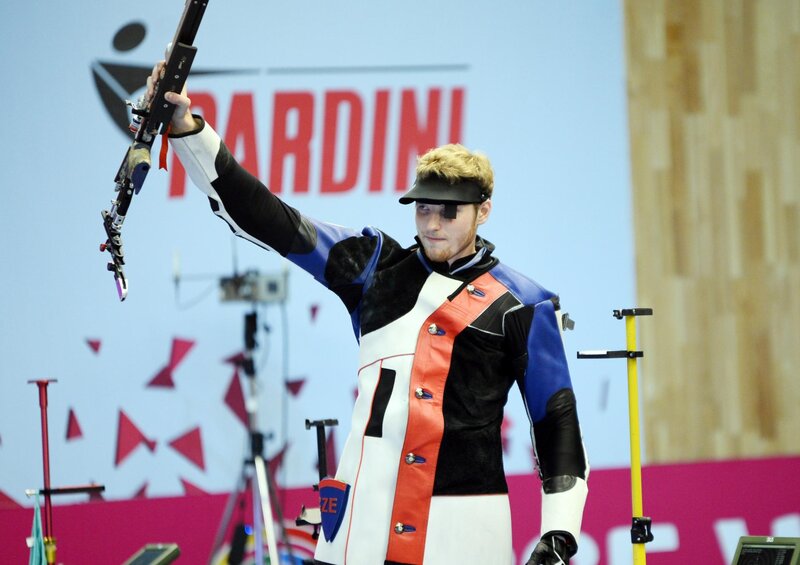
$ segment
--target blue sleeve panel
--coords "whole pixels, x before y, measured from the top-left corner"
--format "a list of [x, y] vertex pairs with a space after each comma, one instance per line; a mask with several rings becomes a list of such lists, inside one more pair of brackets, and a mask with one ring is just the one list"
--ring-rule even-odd
[[[337, 294], [347, 307], [356, 339], [360, 339], [360, 325], [361, 299], [364, 289], [368, 287], [379, 261], [384, 241], [382, 232], [371, 227], [366, 227], [361, 232], [348, 228], [305, 218], [313, 226], [316, 236], [316, 244], [313, 250], [303, 253], [289, 253], [285, 257], [312, 275], [318, 281]], [[362, 252], [364, 238], [371, 240], [367, 247], [369, 254], [365, 256]]]
[[500, 263], [492, 270], [492, 274], [525, 306], [533, 308], [533, 314], [530, 328], [527, 335], [527, 363], [524, 376], [520, 383], [523, 396], [532, 423], [537, 423], [545, 417], [548, 402], [553, 395], [563, 389], [571, 389], [572, 385], [566, 356], [555, 310], [558, 298], [555, 294], [545, 289], [532, 280]]
[[327, 281], [326, 272], [330, 270], [328, 262], [331, 257], [331, 250], [338, 244], [348, 239], [361, 237], [378, 238], [379, 243], [370, 259], [359, 276], [349, 282], [352, 283], [363, 284], [377, 264], [380, 253], [381, 232], [371, 227], [367, 227], [360, 231], [346, 227], [305, 218], [314, 229], [316, 237], [316, 244], [312, 251], [301, 253], [287, 253], [286, 258], [312, 275], [318, 281], [330, 289], [332, 281]]
[[553, 300], [545, 300], [535, 305], [531, 331], [528, 340], [528, 364], [523, 384], [525, 400], [530, 412], [531, 420], [535, 424], [545, 418], [548, 400], [558, 391], [572, 387], [566, 356]]
[[500, 265], [491, 272], [520, 302], [519, 307], [506, 313], [516, 321], [524, 321], [517, 332], [513, 331], [511, 349], [516, 356], [522, 351], [520, 372], [516, 376], [532, 426], [532, 436], [539, 472], [546, 493], [566, 491], [573, 482], [568, 477], [587, 478], [588, 468], [583, 447], [575, 400], [557, 313], [558, 297], [527, 278], [506, 267]]

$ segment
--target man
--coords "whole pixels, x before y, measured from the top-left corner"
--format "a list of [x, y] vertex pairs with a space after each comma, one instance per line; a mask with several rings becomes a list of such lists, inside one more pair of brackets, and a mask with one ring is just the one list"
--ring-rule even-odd
[[[454, 144], [434, 149], [419, 158], [415, 184], [399, 201], [416, 207], [417, 245], [407, 248], [371, 226], [359, 231], [312, 220], [284, 203], [238, 164], [210, 126], [189, 112], [190, 100], [183, 94], [169, 93], [167, 100], [177, 105], [172, 121], [171, 143], [193, 182], [207, 195], [214, 213], [226, 221], [236, 234], [291, 260], [339, 296], [349, 311], [360, 350], [358, 389], [351, 429], [334, 478], [324, 480], [323, 531], [314, 556], [317, 564], [503, 564], [513, 562], [509, 501], [503, 466], [500, 428], [509, 389], [518, 384], [532, 422], [532, 435], [543, 491], [541, 539], [529, 560], [529, 565], [567, 563], [575, 553], [586, 495], [588, 472], [561, 334], [558, 297], [498, 261], [492, 244], [477, 235], [477, 227], [488, 220], [492, 207], [493, 173], [487, 158]], [[162, 67], [157, 65], [149, 82], [150, 90]]]

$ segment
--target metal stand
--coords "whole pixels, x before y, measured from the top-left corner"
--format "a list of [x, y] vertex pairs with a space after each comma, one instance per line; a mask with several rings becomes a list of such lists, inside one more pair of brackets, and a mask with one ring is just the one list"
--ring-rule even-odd
[[[309, 431], [313, 426], [316, 430], [316, 434], [318, 453], [318, 474], [320, 482], [328, 476], [327, 461], [326, 432], [325, 431], [326, 427], [338, 426], [338, 419], [309, 420], [305, 419], [305, 428]], [[297, 526], [313, 526], [312, 538], [316, 541], [319, 537], [319, 532], [321, 525], [321, 514], [320, 507], [312, 508], [307, 508], [302, 505], [300, 515], [296, 518], [295, 522]], [[314, 491], [319, 491], [319, 483], [313, 485]]]
[[50, 481], [49, 440], [47, 413], [48, 399], [47, 390], [48, 384], [58, 382], [53, 379], [27, 381], [31, 384], [36, 384], [38, 388], [41, 423], [43, 471], [43, 489], [25, 490], [27, 496], [43, 495], [45, 500], [43, 527], [45, 554], [48, 564], [56, 564], [56, 540], [53, 529], [51, 495], [86, 493], [98, 493], [104, 491], [104, 486], [95, 484], [55, 488], [51, 488]]
[[[245, 349], [241, 366], [249, 382], [248, 397], [245, 402], [248, 418], [248, 434], [250, 441], [250, 457], [243, 460], [241, 473], [236, 485], [229, 497], [214, 542], [209, 560], [209, 565], [213, 563], [214, 556], [222, 545], [232, 517], [237, 500], [241, 500], [240, 505], [244, 505], [243, 497], [249, 488], [252, 494], [253, 532], [255, 543], [255, 563], [264, 564], [264, 540], [261, 530], [265, 530], [270, 564], [280, 564], [277, 548], [277, 541], [275, 520], [273, 516], [273, 504], [276, 510], [282, 541], [291, 555], [291, 551], [282, 522], [282, 513], [280, 504], [275, 494], [275, 487], [267, 465], [263, 456], [264, 434], [258, 431], [258, 388], [253, 353], [256, 347], [257, 315], [254, 311], [245, 315], [244, 331]], [[243, 546], [235, 549], [233, 543], [227, 563], [234, 565], [241, 563], [246, 534], [242, 525], [236, 533], [234, 539]]]
[[633, 561], [635, 565], [644, 565], [646, 561], [645, 544], [654, 539], [651, 530], [651, 518], [643, 516], [643, 503], [641, 469], [637, 359], [643, 357], [643, 351], [637, 351], [635, 316], [653, 315], [651, 308], [635, 308], [629, 309], [614, 310], [613, 314], [616, 319], [625, 318], [626, 334], [626, 350], [606, 351], [588, 351], [578, 352], [578, 359], [627, 358], [629, 414], [631, 466], [632, 515], [631, 540], [633, 547]]

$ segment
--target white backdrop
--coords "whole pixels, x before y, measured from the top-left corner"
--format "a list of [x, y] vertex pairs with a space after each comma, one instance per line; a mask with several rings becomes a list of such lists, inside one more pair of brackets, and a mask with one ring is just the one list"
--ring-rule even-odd
[[[286, 266], [281, 258], [232, 238], [227, 227], [210, 213], [206, 199], [190, 185], [184, 197], [169, 197], [170, 173], [153, 170], [132, 206], [123, 231], [131, 287], [129, 299], [120, 305], [98, 244], [105, 239], [99, 214], [112, 197], [113, 178], [128, 143], [105, 109], [92, 70], [110, 85], [117, 65], [151, 66], [171, 39], [184, 4], [178, 0], [145, 0], [135, 3], [4, 2], [0, 7], [0, 35], [3, 120], [0, 225], [0, 491], [23, 504], [23, 489], [41, 484], [38, 396], [29, 379], [54, 378], [49, 407], [53, 485], [104, 482], [108, 498], [128, 498], [144, 488], [148, 496], [181, 494], [189, 484], [213, 493], [232, 488], [246, 447], [244, 429], [223, 401], [233, 370], [223, 359], [241, 350], [244, 305], [219, 302], [215, 278], [247, 269], [279, 274]], [[578, 323], [566, 338], [586, 444], [593, 468], [623, 466], [628, 460], [627, 402], [624, 363], [575, 360], [577, 349], [624, 348], [624, 325], [610, 317], [613, 308], [635, 306], [629, 187], [622, 10], [620, 2], [464, 1], [359, 2], [211, 0], [199, 33], [194, 71], [232, 71], [190, 77], [190, 89], [215, 101], [217, 130], [225, 134], [234, 95], [252, 99], [255, 143], [238, 148], [255, 147], [260, 178], [269, 181], [274, 99], [280, 93], [307, 92], [314, 97], [309, 193], [291, 191], [293, 159], [286, 160], [283, 192], [289, 202], [309, 215], [351, 226], [376, 225], [409, 245], [414, 234], [411, 210], [396, 203], [397, 159], [401, 92], [409, 91], [420, 108], [422, 122], [430, 89], [441, 89], [443, 102], [437, 143], [448, 142], [451, 92], [463, 92], [462, 142], [489, 155], [497, 174], [494, 211], [482, 234], [497, 245], [497, 257], [561, 294], [563, 306]], [[344, 306], [300, 270], [291, 269], [285, 323], [276, 304], [258, 309], [270, 332], [259, 332], [260, 428], [275, 435], [267, 444], [270, 457], [287, 445], [279, 479], [286, 486], [307, 485], [316, 479], [314, 434], [304, 429], [305, 418], [339, 418], [335, 441], [340, 449], [346, 435], [355, 386], [356, 345]], [[341, 90], [354, 92], [363, 103], [362, 144], [356, 185], [346, 192], [325, 195], [319, 191], [325, 94]], [[508, 410], [506, 469], [511, 474], [532, 470], [527, 421], [517, 394], [512, 394]], [[376, 92], [388, 91], [385, 170], [379, 192], [369, 191]], [[115, 465], [121, 411], [156, 449], [140, 444]], [[146, 386], [169, 361], [174, 339], [193, 343], [172, 372], [173, 388]], [[113, 45], [116, 32], [137, 21], [146, 33], [136, 45]], [[343, 175], [348, 113], [338, 115], [336, 172]], [[298, 395], [287, 394], [283, 381], [306, 380]], [[67, 439], [70, 412], [81, 429]], [[173, 277], [178, 256], [181, 280], [177, 294]], [[100, 342], [96, 353], [87, 340]]]

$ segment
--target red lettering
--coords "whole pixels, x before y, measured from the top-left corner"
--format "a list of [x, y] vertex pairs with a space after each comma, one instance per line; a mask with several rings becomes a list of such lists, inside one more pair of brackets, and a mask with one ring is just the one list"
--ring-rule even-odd
[[[352, 91], [330, 91], [325, 94], [324, 125], [322, 149], [321, 192], [343, 192], [348, 191], [355, 187], [358, 177], [358, 172], [360, 159], [363, 116], [363, 105], [359, 95]], [[341, 131], [342, 124], [341, 111], [344, 107], [348, 109], [349, 119], [347, 123], [347, 151], [345, 155], [345, 168], [344, 173], [339, 180], [334, 178], [334, 172], [337, 153], [337, 132]]]
[[337, 499], [333, 498], [329, 498], [329, 512], [332, 513], [336, 513], [337, 511]]
[[400, 130], [398, 144], [396, 180], [395, 187], [396, 191], [404, 191], [408, 189], [408, 180], [410, 168], [418, 155], [437, 145], [441, 95], [441, 88], [431, 88], [428, 93], [426, 119], [423, 123], [419, 120], [414, 90], [406, 89], [402, 91], [401, 100]]
[[[292, 156], [294, 160], [294, 182], [293, 187], [295, 192], [309, 192], [310, 144], [313, 132], [313, 109], [314, 101], [313, 94], [309, 92], [290, 92], [288, 93], [275, 93], [274, 102], [272, 140], [270, 167], [270, 187], [272, 191], [278, 193], [282, 191], [283, 185], [284, 163], [287, 157]], [[288, 123], [290, 116], [294, 116], [296, 123], [296, 130], [294, 135], [290, 135]]]
[[370, 168], [369, 187], [369, 192], [380, 192], [382, 188], [383, 184], [386, 139], [388, 116], [389, 90], [380, 90], [376, 92], [375, 101], [375, 113], [372, 140], [372, 156]]
[[[216, 124], [216, 119], [217, 111], [216, 102], [212, 94], [205, 92], [189, 92], [188, 95], [192, 102], [192, 112], [202, 115], [205, 120], [212, 125]], [[185, 196], [186, 178], [185, 170], [173, 151], [172, 152], [171, 163], [169, 167], [170, 175], [168, 193], [168, 198], [181, 198]]]
[[257, 178], [259, 177], [258, 166], [258, 154], [256, 145], [255, 124], [255, 117], [253, 107], [253, 93], [235, 93], [232, 98], [229, 116], [224, 139], [226, 145], [234, 156], [244, 168]]
[[[324, 93], [323, 105], [322, 138], [316, 140], [314, 129], [315, 94], [309, 91], [277, 92], [274, 97], [272, 141], [269, 159], [269, 186], [275, 192], [309, 193], [312, 158], [312, 143], [322, 151], [319, 161], [320, 194], [343, 194], [358, 187], [362, 158], [369, 158], [369, 170], [366, 189], [371, 193], [378, 193], [392, 181], [384, 182], [387, 166], [387, 148], [396, 143], [396, 161], [389, 160], [388, 168], [395, 167], [394, 191], [407, 190], [417, 156], [442, 142], [459, 143], [462, 137], [465, 107], [465, 87], [455, 87], [447, 91], [439, 86], [423, 89], [408, 88], [398, 92], [398, 104], [391, 104], [392, 91], [386, 88], [374, 91], [369, 138], [370, 149], [363, 149], [365, 113], [370, 116], [369, 99], [356, 90], [332, 90]], [[223, 139], [234, 156], [253, 176], [260, 179], [257, 122], [253, 92], [237, 92], [232, 95]], [[191, 92], [193, 110], [203, 116], [214, 127], [218, 112], [216, 98], [209, 92]], [[186, 173], [173, 152], [170, 164], [168, 198], [180, 198], [185, 195]], [[291, 186], [284, 187], [287, 175], [292, 177]], [[397, 139], [389, 141], [388, 135], [397, 131]], [[450, 98], [443, 105], [443, 95]]]

